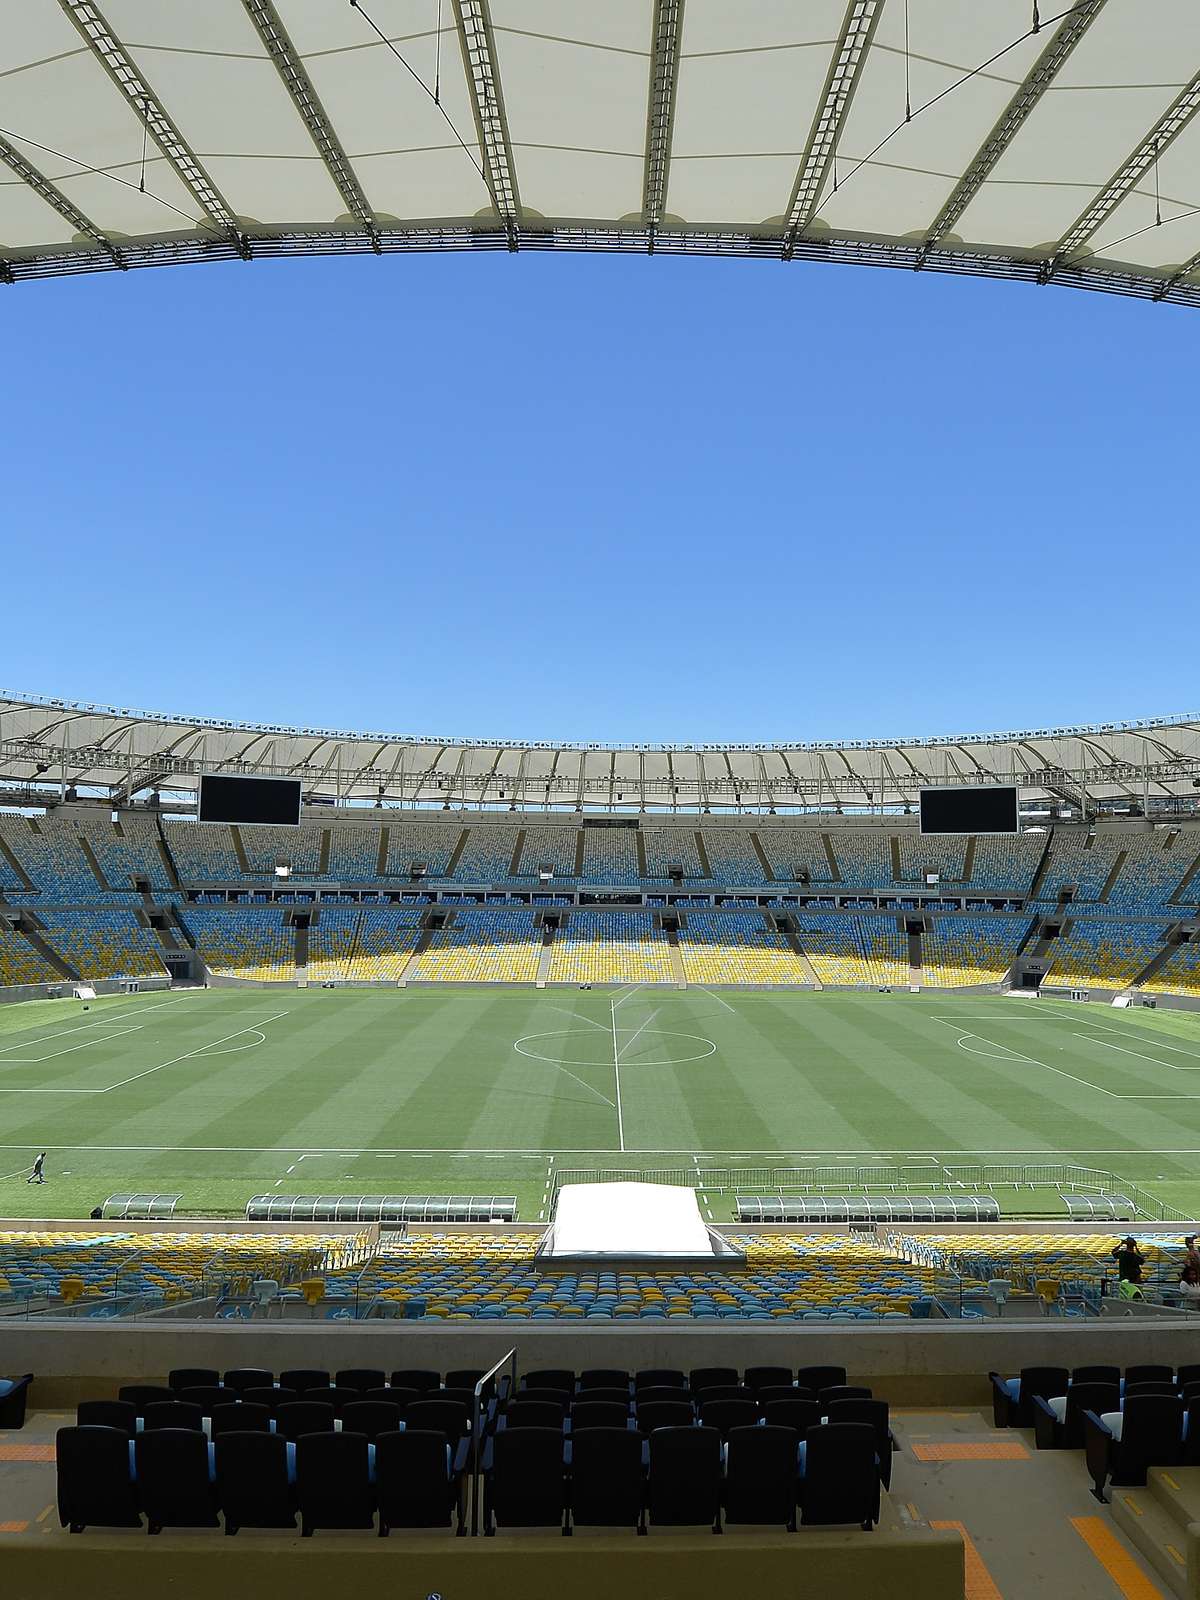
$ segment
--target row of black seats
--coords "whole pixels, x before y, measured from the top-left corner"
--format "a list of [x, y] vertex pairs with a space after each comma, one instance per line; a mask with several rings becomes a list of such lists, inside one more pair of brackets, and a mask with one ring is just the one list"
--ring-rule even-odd
[[[484, 1368], [451, 1369], [444, 1374], [432, 1369], [394, 1369], [390, 1375], [383, 1369], [347, 1368], [331, 1372], [327, 1369], [285, 1369], [277, 1377], [271, 1370], [255, 1368], [226, 1369], [223, 1376], [217, 1369], [197, 1368], [176, 1368], [168, 1374], [167, 1386], [173, 1396], [189, 1388], [222, 1388], [238, 1391], [254, 1388], [282, 1387], [300, 1393], [316, 1388], [334, 1387], [362, 1392], [388, 1386], [425, 1392], [444, 1389], [472, 1392], [484, 1375]], [[171, 1398], [162, 1394], [160, 1386], [128, 1386], [141, 1394], [155, 1388], [155, 1398]]]
[[1069, 1396], [1071, 1389], [1077, 1385], [1093, 1383], [1116, 1387], [1124, 1397], [1134, 1392], [1188, 1395], [1200, 1391], [1200, 1363], [1182, 1365], [1177, 1370], [1168, 1365], [1143, 1363], [1121, 1368], [1115, 1365], [1086, 1365], [1071, 1369], [1061, 1366], [1024, 1366], [1016, 1378], [1005, 1378], [993, 1371], [988, 1374], [992, 1392], [994, 1424], [998, 1427], [1035, 1427], [1038, 1409], [1037, 1403]]
[[647, 1390], [663, 1388], [686, 1391], [696, 1398], [714, 1391], [736, 1390], [756, 1393], [766, 1389], [808, 1390], [814, 1398], [824, 1390], [847, 1383], [847, 1374], [844, 1366], [822, 1365], [803, 1367], [797, 1370], [781, 1366], [753, 1366], [742, 1371], [733, 1367], [700, 1367], [686, 1372], [681, 1369], [642, 1369], [632, 1372], [625, 1369], [586, 1369], [578, 1373], [570, 1369], [539, 1369], [524, 1373], [518, 1381], [517, 1393], [532, 1390], [554, 1390], [582, 1396], [596, 1390], [619, 1390], [635, 1394]]
[[317, 1529], [371, 1527], [377, 1511], [381, 1536], [393, 1528], [449, 1527], [455, 1513], [459, 1532], [464, 1530], [467, 1445], [452, 1453], [442, 1432], [415, 1430], [381, 1432], [371, 1441], [364, 1432], [317, 1432], [290, 1442], [281, 1434], [244, 1431], [223, 1433], [211, 1445], [200, 1430], [169, 1428], [145, 1430], [132, 1439], [120, 1429], [89, 1425], [60, 1428], [56, 1442], [59, 1518], [74, 1534], [90, 1526], [139, 1527], [145, 1515], [148, 1533], [157, 1535], [164, 1527], [216, 1528], [222, 1513], [226, 1535], [244, 1528], [294, 1529], [298, 1511], [305, 1536]]
[[[247, 1391], [244, 1399], [228, 1398], [216, 1404], [179, 1400], [134, 1404], [128, 1400], [79, 1402], [76, 1421], [78, 1426], [101, 1426], [116, 1429], [129, 1438], [164, 1429], [186, 1429], [204, 1432], [212, 1439], [233, 1432], [270, 1432], [292, 1442], [306, 1435], [340, 1431], [362, 1432], [372, 1439], [380, 1432], [409, 1428], [438, 1432], [454, 1444], [470, 1435], [471, 1409], [461, 1400], [413, 1396], [411, 1404], [402, 1405], [389, 1397], [408, 1392], [389, 1389], [354, 1395], [338, 1408], [321, 1398], [258, 1401], [254, 1397], [257, 1391]], [[319, 1397], [329, 1391], [313, 1390], [308, 1394]], [[185, 1389], [185, 1396], [205, 1392]], [[263, 1391], [274, 1398], [282, 1391]], [[376, 1393], [389, 1398], [373, 1398]]]
[[626, 1527], [644, 1533], [650, 1527], [708, 1527], [719, 1533], [723, 1523], [795, 1528], [797, 1505], [804, 1524], [858, 1524], [868, 1530], [879, 1517], [880, 1478], [875, 1431], [864, 1423], [831, 1423], [810, 1428], [802, 1438], [794, 1428], [766, 1425], [733, 1428], [725, 1438], [715, 1427], [661, 1427], [644, 1440], [631, 1430], [602, 1428], [586, 1431], [566, 1442], [558, 1430], [533, 1428], [499, 1432], [484, 1446], [484, 1532], [508, 1527], [543, 1527], [570, 1533], [574, 1527]]

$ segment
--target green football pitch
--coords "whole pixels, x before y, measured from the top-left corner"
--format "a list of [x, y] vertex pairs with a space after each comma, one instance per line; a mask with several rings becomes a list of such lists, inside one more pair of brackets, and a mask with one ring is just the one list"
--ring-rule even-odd
[[[178, 1191], [183, 1212], [240, 1213], [254, 1193], [514, 1194], [523, 1220], [543, 1214], [556, 1172], [603, 1168], [694, 1171], [714, 1220], [732, 1216], [732, 1194], [715, 1169], [744, 1173], [750, 1190], [755, 1167], [908, 1163], [938, 1182], [943, 1165], [1067, 1162], [1114, 1172], [1193, 1217], [1200, 1208], [1200, 1016], [1019, 998], [646, 988], [541, 991], [514, 989], [303, 990], [286, 987], [146, 994], [91, 1002], [57, 1001], [0, 1007], [0, 1216], [82, 1216], [113, 1192]], [[30, 1160], [47, 1149], [45, 1186], [25, 1184]]]

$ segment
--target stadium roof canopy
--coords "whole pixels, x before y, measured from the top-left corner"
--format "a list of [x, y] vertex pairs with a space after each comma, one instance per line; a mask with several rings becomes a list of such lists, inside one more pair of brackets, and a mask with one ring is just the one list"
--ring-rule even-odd
[[1193, 0], [1077, 0], [983, 0], [379, 0], [10, 0], [0, 35], [0, 271], [5, 280], [205, 259], [435, 248], [595, 248], [831, 260], [1051, 281], [1189, 303], [1200, 302], [1200, 8]]
[[915, 803], [921, 786], [1016, 783], [1027, 797], [1064, 800], [1085, 811], [1102, 801], [1143, 803], [1177, 795], [1192, 802], [1200, 775], [1200, 716], [931, 739], [764, 745], [617, 745], [449, 739], [259, 724], [167, 715], [0, 692], [0, 800], [19, 804], [21, 791], [57, 799], [68, 788], [102, 792], [118, 802], [144, 798], [154, 788], [172, 793], [191, 791], [205, 771], [299, 777], [306, 796], [344, 803], [386, 801], [417, 805], [646, 811], [893, 807]]

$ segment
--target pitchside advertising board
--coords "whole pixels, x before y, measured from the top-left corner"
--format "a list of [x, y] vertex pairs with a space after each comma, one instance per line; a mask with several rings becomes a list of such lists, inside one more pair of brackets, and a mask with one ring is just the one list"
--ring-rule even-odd
[[922, 789], [920, 793], [920, 830], [922, 834], [1014, 834], [1018, 832], [1018, 789], [1014, 786], [989, 785]]
[[300, 820], [301, 786], [300, 780], [216, 775], [203, 775], [200, 782], [199, 821], [249, 825], [254, 824], [298, 825]]

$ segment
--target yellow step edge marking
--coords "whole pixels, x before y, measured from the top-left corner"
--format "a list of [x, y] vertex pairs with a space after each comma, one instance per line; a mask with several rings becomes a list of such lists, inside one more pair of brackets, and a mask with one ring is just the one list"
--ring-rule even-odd
[[1179, 1566], [1186, 1566], [1185, 1558], [1177, 1548], [1168, 1544], [1165, 1548], [1170, 1556]]
[[1134, 1514], [1140, 1518], [1144, 1514], [1139, 1505], [1130, 1496], [1123, 1496], [1124, 1501], [1127, 1506]]
[[36, 1520], [39, 1524], [44, 1522], [54, 1509], [54, 1505], [47, 1505], [37, 1516]]
[[1071, 1518], [1071, 1523], [1110, 1577], [1125, 1600], [1165, 1600], [1161, 1590], [1145, 1576], [1104, 1519], [1090, 1516]]
[[962, 1522], [950, 1520], [934, 1520], [930, 1525], [933, 1529], [957, 1531], [962, 1539], [964, 1548], [964, 1590], [965, 1600], [1003, 1600], [1003, 1596], [995, 1583], [976, 1546]]
[[1170, 1487], [1177, 1490], [1180, 1488], [1179, 1483], [1168, 1473], [1160, 1468], [1162, 1480]]

